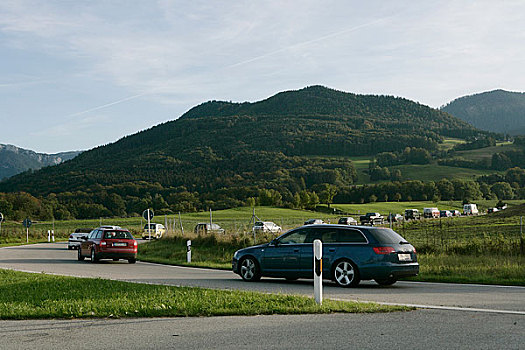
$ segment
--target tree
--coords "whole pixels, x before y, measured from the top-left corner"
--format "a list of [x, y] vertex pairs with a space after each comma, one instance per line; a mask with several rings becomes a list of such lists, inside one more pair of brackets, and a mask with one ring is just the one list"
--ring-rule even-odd
[[514, 191], [510, 184], [509, 184], [505, 182], [500, 182], [493, 184], [491, 187], [491, 191], [496, 195], [498, 199], [502, 200], [507, 199], [513, 199], [514, 197]]
[[333, 199], [337, 193], [337, 189], [335, 185], [327, 184], [326, 183], [321, 185], [321, 189], [319, 193], [319, 202], [327, 204], [327, 205], [329, 209], [332, 202], [333, 204]]

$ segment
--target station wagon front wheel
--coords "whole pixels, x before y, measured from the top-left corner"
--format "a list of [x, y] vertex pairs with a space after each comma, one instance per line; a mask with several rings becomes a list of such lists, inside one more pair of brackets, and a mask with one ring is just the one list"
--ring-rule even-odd
[[348, 260], [342, 260], [337, 262], [333, 270], [333, 279], [337, 284], [338, 286], [345, 287], [353, 287], [358, 285], [360, 281], [359, 272], [355, 264]]
[[251, 282], [260, 280], [261, 277], [260, 270], [259, 266], [255, 258], [250, 257], [246, 257], [241, 261], [240, 268], [240, 274], [243, 280]]

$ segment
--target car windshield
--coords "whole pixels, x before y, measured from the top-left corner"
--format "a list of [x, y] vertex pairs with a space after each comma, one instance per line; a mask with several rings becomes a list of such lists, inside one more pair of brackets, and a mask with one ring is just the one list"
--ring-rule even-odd
[[105, 231], [104, 234], [104, 239], [133, 239], [132, 235], [129, 232], [125, 231]]
[[369, 228], [368, 231], [380, 244], [399, 244], [406, 241], [404, 238], [394, 231], [390, 229], [386, 228]]

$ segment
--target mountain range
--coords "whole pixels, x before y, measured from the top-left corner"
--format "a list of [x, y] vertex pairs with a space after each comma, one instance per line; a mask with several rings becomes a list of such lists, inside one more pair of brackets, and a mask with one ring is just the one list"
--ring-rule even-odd
[[515, 135], [525, 135], [525, 93], [519, 92], [511, 92], [500, 89], [462, 97], [453, 101], [441, 108], [441, 110], [469, 123], [478, 129], [500, 133]]
[[81, 151], [76, 151], [64, 152], [53, 154], [38, 153], [33, 151], [17, 147], [12, 145], [0, 144], [0, 180], [12, 176], [30, 169], [37, 170], [43, 167], [60, 164], [77, 156]]
[[26, 191], [34, 195], [62, 194], [68, 202], [97, 201], [98, 196], [118, 195], [131, 203], [145, 197], [152, 202], [156, 198], [173, 202], [198, 202], [200, 207], [229, 207], [240, 205], [250, 197], [260, 197], [261, 190], [278, 192], [284, 202], [290, 202], [302, 191], [318, 190], [325, 185], [349, 186], [354, 183], [357, 174], [349, 156], [370, 156], [382, 152], [401, 152], [407, 148], [422, 148], [434, 152], [445, 137], [464, 138], [480, 134], [479, 130], [449, 114], [409, 100], [390, 96], [358, 95], [335, 90], [320, 86], [312, 86], [300, 90], [281, 92], [265, 100], [253, 103], [238, 103], [210, 101], [194, 107], [179, 118], [123, 138], [117, 142], [85, 151], [70, 161], [32, 173], [24, 173], [0, 182], [0, 192]]

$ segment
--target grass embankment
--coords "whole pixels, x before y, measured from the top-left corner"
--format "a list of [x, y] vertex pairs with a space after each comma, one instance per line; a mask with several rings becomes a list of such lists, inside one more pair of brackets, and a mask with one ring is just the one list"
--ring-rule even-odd
[[[525, 257], [514, 255], [506, 255], [489, 252], [476, 254], [459, 254], [451, 252], [430, 252], [417, 254], [420, 265], [420, 275], [412, 280], [460, 283], [474, 283], [512, 285], [520, 285], [525, 286]], [[236, 240], [229, 241], [225, 238], [219, 239], [211, 237], [192, 238], [192, 263], [186, 263], [186, 238], [180, 237], [163, 239], [139, 246], [139, 260], [185, 266], [193, 266], [223, 269], [231, 270], [231, 260], [234, 252], [238, 249], [251, 245], [249, 241], [244, 242]]]
[[408, 307], [390, 306], [369, 303], [347, 302], [324, 300], [322, 306], [317, 305], [313, 299], [307, 297], [238, 291], [213, 290], [200, 288], [148, 285], [99, 279], [93, 279], [33, 274], [4, 270], [0, 270], [0, 319], [78, 318], [113, 317], [169, 317], [282, 314], [333, 313], [337, 312], [354, 313], [363, 313], [405, 311], [412, 310]]
[[[520, 236], [519, 215], [525, 215], [522, 211], [524, 207], [515, 205], [502, 212], [488, 215], [430, 220], [412, 221], [393, 228], [416, 247], [420, 263], [420, 274], [416, 279], [420, 281], [433, 281], [467, 283], [525, 285], [525, 257], [520, 254]], [[235, 250], [252, 245], [253, 241], [252, 236], [217, 235], [213, 236], [170, 237], [139, 246], [139, 259], [149, 261], [170, 264], [230, 269], [231, 259]], [[192, 239], [192, 264], [186, 264], [186, 239]], [[270, 241], [275, 236], [257, 237], [259, 243]], [[366, 209], [372, 211], [379, 210], [379, 207], [371, 208], [372, 204]], [[376, 203], [377, 206], [384, 206], [385, 203]], [[392, 208], [396, 203], [387, 203]], [[411, 203], [415, 208], [417, 203]]]
[[492, 255], [488, 254], [476, 256], [477, 255], [466, 255], [442, 253], [417, 254], [420, 265], [420, 275], [410, 280], [433, 282], [468, 283], [510, 285], [525, 286], [525, 257], [521, 256]]

